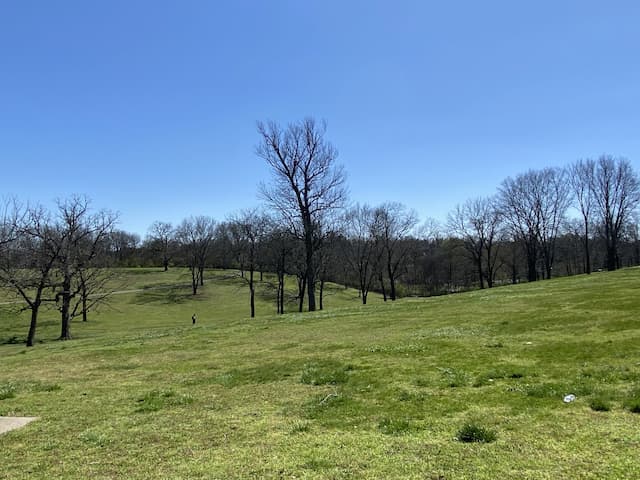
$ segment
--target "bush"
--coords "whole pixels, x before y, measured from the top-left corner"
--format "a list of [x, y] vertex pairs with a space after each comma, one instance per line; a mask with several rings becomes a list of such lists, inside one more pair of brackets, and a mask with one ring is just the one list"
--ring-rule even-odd
[[640, 398], [630, 398], [632, 399], [628, 399], [625, 403], [625, 408], [631, 412], [632, 413], [640, 413]]
[[457, 433], [456, 438], [460, 441], [466, 443], [478, 442], [479, 443], [490, 443], [496, 440], [496, 433], [491, 430], [485, 428], [472, 423], [467, 423]]
[[610, 401], [606, 398], [602, 397], [596, 397], [591, 400], [590, 404], [590, 408], [595, 411], [604, 412], [611, 410], [611, 405]]

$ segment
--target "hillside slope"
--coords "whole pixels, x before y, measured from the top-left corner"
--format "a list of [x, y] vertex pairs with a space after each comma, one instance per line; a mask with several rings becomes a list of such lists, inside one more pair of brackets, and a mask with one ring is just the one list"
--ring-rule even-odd
[[[640, 478], [640, 414], [640, 369], [639, 268], [425, 299], [406, 299], [390, 304], [374, 298], [371, 305], [359, 306], [353, 292], [335, 289], [327, 305], [340, 305], [317, 313], [273, 315], [266, 295], [261, 301], [258, 319], [247, 319], [246, 287], [219, 274], [212, 276], [202, 295], [194, 299], [178, 289], [153, 289], [122, 295], [85, 325], [73, 324], [78, 339], [63, 343], [48, 340], [30, 350], [18, 345], [0, 345], [0, 415], [37, 416], [41, 418], [27, 427], [0, 436], [0, 478], [489, 478]], [[468, 423], [496, 434], [492, 443], [464, 443], [455, 438]], [[54, 338], [55, 322], [43, 328], [43, 339]], [[198, 325], [189, 324], [192, 312], [198, 312]], [[575, 394], [575, 401], [563, 403], [567, 394]], [[11, 322], [7, 312], [1, 322]]]

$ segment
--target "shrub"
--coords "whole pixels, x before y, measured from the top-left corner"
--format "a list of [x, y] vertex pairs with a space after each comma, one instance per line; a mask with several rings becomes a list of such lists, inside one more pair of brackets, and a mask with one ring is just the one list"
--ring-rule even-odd
[[634, 398], [628, 399], [625, 403], [625, 408], [631, 412], [632, 413], [640, 413], [640, 398], [636, 397]]
[[590, 408], [595, 411], [604, 412], [611, 410], [611, 405], [610, 401], [606, 398], [601, 396], [599, 396], [592, 399], [590, 403]]
[[467, 423], [458, 431], [456, 436], [457, 440], [467, 443], [477, 442], [480, 443], [490, 443], [496, 440], [496, 433], [490, 430], [472, 423]]

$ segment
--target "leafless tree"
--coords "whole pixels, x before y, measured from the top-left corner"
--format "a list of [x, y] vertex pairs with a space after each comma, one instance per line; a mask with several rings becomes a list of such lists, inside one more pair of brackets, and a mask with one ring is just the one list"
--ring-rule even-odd
[[590, 234], [590, 224], [592, 221], [592, 213], [595, 207], [594, 183], [595, 171], [595, 161], [591, 159], [582, 160], [582, 158], [568, 167], [568, 177], [573, 194], [574, 204], [581, 214], [583, 223], [584, 267], [585, 273], [590, 274], [592, 269], [591, 262], [589, 238]]
[[449, 214], [448, 223], [451, 232], [463, 240], [465, 248], [476, 266], [481, 290], [484, 286], [485, 277], [489, 288], [493, 286], [498, 249], [497, 242], [501, 221], [501, 216], [496, 206], [495, 200], [490, 198], [476, 198], [467, 201], [461, 205], [456, 206], [455, 210]]
[[539, 240], [542, 250], [542, 257], [547, 279], [551, 278], [556, 249], [556, 240], [566, 217], [566, 213], [571, 201], [570, 188], [568, 183], [566, 170], [558, 168], [547, 168], [539, 171], [539, 195], [537, 201], [537, 205], [539, 209]]
[[316, 311], [315, 287], [316, 279], [315, 256], [318, 240], [319, 221], [324, 213], [341, 207], [346, 197], [345, 182], [345, 175], [342, 167], [336, 165], [337, 151], [325, 138], [326, 126], [324, 122], [319, 126], [313, 118], [307, 118], [302, 121], [290, 124], [285, 130], [274, 122], [258, 123], [257, 128], [261, 139], [256, 149], [257, 155], [265, 160], [271, 169], [274, 178], [270, 185], [261, 184], [261, 195], [280, 215], [294, 233], [298, 234], [304, 243], [305, 253], [306, 279], [309, 311]]
[[290, 273], [292, 261], [291, 256], [296, 244], [300, 241], [290, 233], [288, 229], [284, 228], [271, 218], [271, 223], [269, 227], [269, 233], [264, 251], [266, 259], [266, 263], [271, 267], [276, 274], [277, 278], [276, 293], [276, 312], [279, 314], [285, 314], [285, 285], [286, 275]]
[[185, 261], [191, 272], [192, 286], [192, 293], [196, 296], [198, 287], [204, 285], [204, 272], [207, 256], [215, 234], [215, 220], [207, 216], [197, 216], [184, 219], [176, 231], [176, 238], [183, 251], [185, 257]]
[[[379, 235], [384, 251], [384, 262], [389, 282], [389, 297], [393, 302], [397, 297], [397, 286], [396, 284], [404, 266], [411, 243], [403, 241], [407, 239], [418, 222], [417, 216], [415, 212], [407, 209], [404, 205], [396, 202], [388, 202], [383, 204], [375, 209], [376, 223], [379, 227]], [[380, 278], [382, 284], [382, 275]]]
[[159, 221], [156, 221], [151, 224], [147, 237], [147, 243], [161, 256], [161, 260], [164, 271], [168, 271], [169, 263], [171, 259], [172, 247], [175, 232], [171, 223]]
[[640, 182], [636, 173], [631, 166], [628, 160], [624, 158], [617, 158], [607, 155], [603, 155], [597, 160], [591, 187], [593, 191], [598, 216], [603, 228], [607, 254], [606, 265], [608, 270], [614, 270], [619, 267], [618, 244], [625, 225], [633, 211], [640, 202]]
[[538, 261], [542, 260], [544, 272], [549, 279], [552, 271], [555, 248], [555, 242], [569, 204], [570, 197], [564, 170], [555, 168], [546, 168], [542, 170], [531, 170], [514, 178], [509, 177], [503, 182], [500, 189], [500, 198], [501, 210], [511, 230], [514, 237], [522, 242], [526, 253], [528, 273], [528, 281], [534, 281], [538, 279]]
[[13, 216], [11, 221], [13, 225], [4, 225], [7, 233], [10, 229], [12, 233], [6, 240], [0, 260], [0, 281], [15, 292], [26, 304], [25, 309], [30, 310], [31, 315], [26, 344], [29, 348], [34, 344], [39, 312], [44, 302], [53, 300], [45, 297], [45, 293], [52, 285], [52, 273], [60, 251], [60, 245], [58, 241], [58, 232], [53, 228], [49, 213], [41, 206], [27, 207], [24, 212]]
[[111, 257], [115, 260], [115, 264], [119, 266], [132, 266], [133, 256], [140, 243], [140, 235], [117, 229], [115, 229], [107, 235], [106, 244], [106, 249]]
[[358, 287], [363, 305], [367, 303], [368, 294], [380, 272], [382, 256], [384, 252], [383, 247], [381, 216], [376, 215], [376, 210], [367, 205], [356, 204], [345, 212], [343, 219], [343, 229], [346, 239], [343, 250], [343, 257], [350, 268], [357, 276]]
[[[89, 296], [92, 292], [92, 286], [105, 284], [97, 281], [95, 276], [98, 272], [92, 270], [95, 266], [94, 262], [103, 249], [106, 240], [112, 232], [118, 216], [105, 210], [95, 213], [91, 212], [89, 198], [81, 196], [72, 196], [66, 200], [57, 200], [57, 221], [54, 226], [59, 249], [57, 261], [57, 275], [59, 282], [56, 289], [56, 302], [60, 303], [61, 321], [61, 340], [71, 339], [70, 326], [74, 308], [72, 302], [79, 294], [82, 314], [85, 321], [88, 310], [94, 303], [89, 301]], [[98, 300], [101, 296], [96, 296], [94, 300]]]
[[254, 274], [258, 264], [261, 248], [268, 232], [269, 224], [269, 220], [267, 216], [256, 209], [245, 210], [231, 217], [228, 223], [232, 244], [242, 258], [242, 263], [247, 270], [248, 276], [242, 275], [249, 287], [250, 295], [250, 312], [251, 318], [255, 317], [255, 287]]

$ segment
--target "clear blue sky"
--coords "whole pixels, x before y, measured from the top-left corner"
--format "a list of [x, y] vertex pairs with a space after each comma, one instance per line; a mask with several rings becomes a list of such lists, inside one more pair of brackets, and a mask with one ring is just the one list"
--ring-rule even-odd
[[337, 1], [193, 1], [126, 0], [90, 1], [7, 0], [0, 3], [0, 194], [47, 203], [75, 192], [89, 195], [94, 205], [120, 211], [122, 229], [143, 234], [154, 219], [176, 222], [191, 214], [209, 214], [220, 220], [237, 209], [258, 204], [257, 183], [270, 177], [265, 165], [255, 154], [257, 120], [295, 121], [310, 115], [328, 122], [327, 138], [336, 146], [348, 174], [351, 199], [362, 202], [400, 201], [417, 210], [421, 218], [444, 219], [454, 205], [474, 196], [493, 194], [502, 179], [533, 168], [571, 163], [574, 159], [607, 153], [627, 157], [638, 170], [640, 153], [640, 2], [632, 1]]

